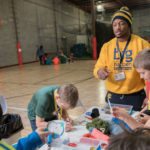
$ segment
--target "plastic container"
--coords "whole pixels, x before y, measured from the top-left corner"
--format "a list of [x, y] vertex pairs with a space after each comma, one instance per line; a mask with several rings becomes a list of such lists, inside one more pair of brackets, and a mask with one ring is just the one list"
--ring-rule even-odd
[[[111, 107], [116, 107], [126, 110], [126, 112], [128, 112], [131, 116], [133, 107], [132, 105], [128, 105], [118, 104], [111, 103]], [[111, 114], [109, 105], [107, 103], [104, 108], [101, 110], [103, 110], [105, 114]]]

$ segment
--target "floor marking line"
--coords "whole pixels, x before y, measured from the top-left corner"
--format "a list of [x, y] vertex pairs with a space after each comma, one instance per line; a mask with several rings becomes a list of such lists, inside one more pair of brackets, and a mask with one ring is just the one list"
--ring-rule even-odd
[[10, 109], [23, 111], [27, 111], [27, 109], [25, 108], [11, 107], [8, 106], [7, 108]]

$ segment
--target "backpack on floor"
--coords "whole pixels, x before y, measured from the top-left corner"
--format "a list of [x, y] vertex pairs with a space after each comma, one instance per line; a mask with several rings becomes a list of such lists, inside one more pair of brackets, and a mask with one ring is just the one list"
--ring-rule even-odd
[[3, 114], [0, 124], [0, 138], [8, 138], [13, 134], [23, 129], [24, 128], [23, 125], [21, 118], [19, 114], [5, 114], [4, 116]]

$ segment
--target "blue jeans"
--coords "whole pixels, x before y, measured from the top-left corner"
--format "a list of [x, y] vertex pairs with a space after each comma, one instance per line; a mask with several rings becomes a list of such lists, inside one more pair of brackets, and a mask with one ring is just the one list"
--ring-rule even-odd
[[[31, 127], [34, 132], [37, 128], [36, 124], [36, 120], [30, 120]], [[58, 116], [53, 116], [51, 119], [47, 120], [44, 121], [50, 121], [59, 119], [56, 117]]]
[[36, 121], [35, 120], [30, 120], [31, 127], [34, 132], [37, 128], [36, 123]]

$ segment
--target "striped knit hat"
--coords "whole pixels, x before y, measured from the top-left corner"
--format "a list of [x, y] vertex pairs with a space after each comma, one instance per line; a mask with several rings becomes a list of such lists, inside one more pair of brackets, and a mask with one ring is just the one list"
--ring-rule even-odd
[[128, 8], [129, 7], [121, 7], [120, 10], [115, 13], [112, 18], [112, 24], [114, 20], [117, 19], [121, 19], [125, 21], [129, 24], [130, 27], [132, 23], [132, 15]]

